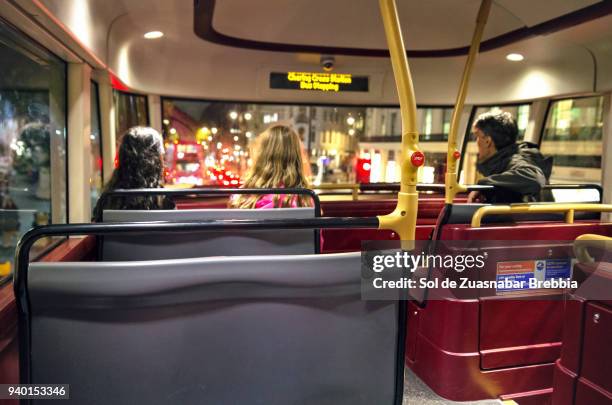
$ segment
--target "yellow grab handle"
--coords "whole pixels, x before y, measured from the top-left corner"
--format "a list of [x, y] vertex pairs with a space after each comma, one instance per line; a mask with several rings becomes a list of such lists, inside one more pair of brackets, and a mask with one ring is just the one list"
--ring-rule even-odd
[[499, 205], [485, 206], [480, 208], [473, 214], [471, 226], [476, 228], [481, 226], [482, 218], [488, 215], [509, 214], [553, 213], [566, 213], [565, 223], [574, 223], [574, 211], [591, 212], [612, 212], [612, 204], [536, 204], [532, 205], [528, 204], [522, 205]]
[[612, 250], [612, 238], [607, 236], [592, 234], [583, 234], [576, 238], [575, 242], [573, 247], [574, 253], [579, 262], [584, 263], [593, 263], [594, 259], [590, 255], [588, 252], [588, 247], [602, 247], [607, 250]]

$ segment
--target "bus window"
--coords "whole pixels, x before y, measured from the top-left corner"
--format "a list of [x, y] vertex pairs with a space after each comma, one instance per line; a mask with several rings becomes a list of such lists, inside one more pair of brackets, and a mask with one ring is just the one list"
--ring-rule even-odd
[[123, 92], [115, 90], [113, 94], [115, 108], [116, 132], [116, 144], [120, 145], [123, 134], [130, 128], [134, 126], [149, 126], [149, 116], [146, 96], [137, 94]]
[[529, 122], [530, 104], [521, 104], [519, 105], [483, 106], [477, 107], [473, 112], [471, 121], [468, 127], [468, 133], [464, 142], [463, 154], [461, 166], [460, 179], [460, 184], [476, 184], [479, 176], [476, 169], [477, 157], [478, 152], [476, 143], [471, 131], [471, 129], [478, 116], [484, 113], [490, 112], [494, 113], [503, 111], [511, 114], [516, 121], [519, 131], [517, 139], [517, 143], [524, 140], [526, 130]]
[[[234, 103], [175, 99], [165, 98], [163, 102], [163, 132], [166, 145], [189, 143], [201, 145], [203, 155], [201, 165], [209, 172], [211, 165], [218, 170], [229, 170], [241, 176], [247, 171], [250, 160], [250, 146], [256, 135], [275, 122], [290, 123], [301, 137], [311, 167], [315, 168], [312, 173], [312, 181], [316, 183], [359, 182], [394, 182], [400, 179], [400, 160], [401, 118], [399, 108], [347, 106], [318, 106]], [[452, 111], [451, 107], [418, 108], [422, 147], [426, 157], [425, 167], [420, 171], [419, 181], [443, 183], [444, 178], [446, 151], [446, 144]], [[370, 163], [370, 178], [366, 179], [358, 166], [359, 159], [367, 155]], [[218, 181], [217, 174], [213, 173], [205, 180], [205, 184], [213, 184]], [[167, 166], [172, 167], [171, 155], [167, 155]], [[171, 175], [170, 182], [176, 182]]]
[[11, 273], [16, 244], [20, 236], [34, 226], [66, 222], [66, 64], [33, 42], [24, 35], [0, 21], [0, 56], [2, 71], [0, 78], [0, 231], [1, 235], [0, 254], [0, 279]]
[[[237, 176], [244, 176], [251, 161], [251, 146], [257, 135], [274, 123], [290, 124], [296, 131], [304, 144], [304, 155], [312, 167], [317, 167], [317, 172], [311, 174], [315, 177], [320, 176], [323, 182], [339, 182], [354, 181], [354, 168], [351, 163], [354, 159], [357, 142], [364, 130], [365, 108], [344, 106], [316, 106], [217, 102], [198, 100], [167, 99], [162, 100], [163, 110], [163, 134], [165, 142], [168, 146], [175, 144], [198, 144], [203, 153], [199, 163], [206, 168], [205, 184], [218, 184], [220, 172], [225, 183], [228, 172], [233, 175], [228, 181], [230, 185], [240, 181]], [[170, 168], [173, 163], [167, 160], [172, 157], [168, 155], [166, 163]], [[169, 177], [170, 182], [176, 182], [177, 176]]]
[[101, 193], [103, 181], [102, 174], [102, 151], [101, 136], [100, 117], [99, 100], [98, 83], [91, 81], [91, 133], [90, 137], [91, 143], [91, 155], [90, 192], [92, 215], [93, 213], [93, 209]]
[[[366, 123], [364, 136], [360, 138], [359, 147], [361, 156], [368, 155], [375, 157], [380, 155], [376, 160], [372, 159], [372, 173], [371, 182], [392, 182], [399, 181], [401, 167], [399, 163], [401, 156], [400, 148], [401, 140], [401, 123], [400, 110], [396, 108], [387, 108], [371, 107], [366, 109]], [[420, 147], [426, 158], [424, 166], [419, 170], [418, 181], [422, 183], [444, 183], [444, 179], [448, 133], [453, 109], [444, 107], [419, 107], [417, 111], [417, 121], [420, 137]], [[378, 162], [382, 167], [377, 169]]]
[[541, 150], [543, 154], [553, 156], [553, 170], [550, 183], [596, 183], [601, 184], [602, 179], [603, 127], [603, 96], [558, 100], [551, 103], [546, 121], [541, 143]]

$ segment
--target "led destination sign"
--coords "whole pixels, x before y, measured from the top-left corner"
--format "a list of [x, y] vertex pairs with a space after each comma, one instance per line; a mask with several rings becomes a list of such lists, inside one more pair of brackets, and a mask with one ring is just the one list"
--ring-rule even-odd
[[365, 76], [354, 76], [350, 74], [307, 72], [288, 72], [284, 73], [278, 72], [272, 72], [270, 75], [270, 89], [284, 89], [314, 91], [333, 92], [343, 92], [347, 91], [360, 92], [367, 92], [369, 89], [369, 79]]

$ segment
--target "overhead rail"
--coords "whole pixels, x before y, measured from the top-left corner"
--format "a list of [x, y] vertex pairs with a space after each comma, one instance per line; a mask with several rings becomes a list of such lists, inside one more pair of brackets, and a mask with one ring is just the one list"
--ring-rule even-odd
[[455, 197], [458, 192], [467, 192], [466, 187], [458, 183], [458, 162], [461, 156], [457, 146], [457, 137], [460, 121], [475, 60], [478, 53], [484, 29], [487, 21], [491, 6], [492, 0], [482, 0], [476, 21], [476, 25], [465, 66], [456, 101], [452, 116], [448, 137], [447, 168], [445, 176], [445, 200], [446, 204], [452, 204]]
[[576, 211], [583, 212], [612, 212], [612, 204], [597, 204], [593, 203], [569, 204], [560, 203], [550, 204], [544, 204], [537, 203], [533, 204], [499, 205], [484, 206], [478, 209], [473, 215], [471, 222], [471, 227], [476, 228], [481, 227], [482, 219], [486, 216], [496, 215], [527, 214], [542, 214], [561, 213], [565, 214], [565, 222], [569, 224], [574, 223], [574, 215]]
[[399, 99], [402, 127], [401, 156], [402, 156], [400, 189], [396, 209], [388, 215], [378, 216], [380, 229], [386, 229], [394, 231], [404, 241], [414, 241], [415, 235], [418, 205], [417, 178], [418, 168], [424, 164], [425, 158], [418, 145], [419, 137], [416, 120], [417, 114], [416, 101], [406, 53], [406, 48], [403, 41], [395, 0], [378, 0], [381, 12]]

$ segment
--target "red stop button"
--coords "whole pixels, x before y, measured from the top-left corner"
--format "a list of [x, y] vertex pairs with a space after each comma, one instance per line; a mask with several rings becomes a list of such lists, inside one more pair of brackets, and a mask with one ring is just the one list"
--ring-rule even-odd
[[454, 151], [453, 155], [455, 159], [459, 159], [461, 155], [460, 156], [460, 152], [456, 150], [457, 151]]
[[411, 162], [415, 167], [419, 167], [423, 165], [424, 163], [425, 157], [423, 153], [419, 151], [415, 151], [411, 156]]

